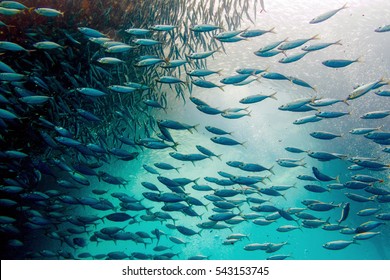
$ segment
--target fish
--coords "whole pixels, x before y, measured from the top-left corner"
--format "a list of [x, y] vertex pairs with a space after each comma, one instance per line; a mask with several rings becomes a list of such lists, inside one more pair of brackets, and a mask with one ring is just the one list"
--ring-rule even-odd
[[377, 111], [369, 112], [364, 114], [359, 118], [364, 119], [381, 119], [386, 117], [390, 115], [390, 110], [385, 110], [381, 111]]
[[329, 43], [320, 43], [314, 44], [307, 46], [303, 47], [302, 50], [305, 51], [311, 52], [312, 51], [317, 51], [328, 47], [334, 45], [342, 45], [340, 40], [337, 41]]
[[219, 222], [221, 221], [225, 221], [237, 216], [237, 214], [226, 212], [228, 213], [224, 213], [214, 214], [208, 217], [211, 221]]
[[156, 79], [156, 83], [157, 82], [165, 84], [172, 84], [185, 83], [185, 82], [176, 77], [170, 76], [161, 76], [160, 78]]
[[155, 163], [154, 166], [160, 169], [167, 170], [175, 170], [179, 173], [180, 173], [179, 170], [182, 167], [175, 167], [167, 163], [159, 162], [160, 163]]
[[345, 248], [352, 244], [356, 244], [356, 242], [355, 240], [351, 241], [342, 240], [339, 240], [335, 241], [331, 241], [324, 244], [323, 245], [324, 248], [330, 250], [340, 250]]
[[357, 212], [357, 215], [362, 216], [368, 216], [373, 215], [380, 211], [382, 209], [378, 208], [365, 208], [367, 209], [363, 209]]
[[264, 244], [256, 243], [251, 243], [253, 244], [249, 244], [244, 247], [244, 250], [250, 251], [261, 250], [265, 250], [263, 251], [267, 250], [270, 244], [271, 243], [262, 243]]
[[208, 32], [213, 31], [218, 29], [222, 29], [221, 27], [210, 24], [197, 24], [199, 25], [195, 25], [191, 27], [190, 26], [190, 30], [194, 32]]
[[297, 61], [301, 59], [309, 53], [310, 52], [304, 52], [300, 53], [292, 55], [282, 58], [277, 62], [281, 63], [285, 63], [284, 64], [288, 63], [292, 63]]
[[383, 128], [381, 127], [378, 127], [374, 128], [356, 128], [349, 131], [349, 133], [356, 135], [362, 135], [375, 131], [381, 130]]
[[277, 254], [279, 255], [275, 255], [265, 258], [268, 260], [283, 260], [287, 258], [291, 257], [291, 255]]
[[320, 107], [327, 106], [342, 102], [347, 105], [349, 106], [349, 104], [346, 100], [338, 99], [326, 98], [322, 98], [324, 99], [318, 99], [313, 101], [309, 103], [310, 105], [316, 107]]
[[294, 120], [293, 124], [298, 125], [304, 124], [308, 123], [317, 122], [321, 121], [323, 118], [316, 115], [312, 115], [304, 117]]
[[364, 223], [363, 223], [356, 228], [355, 233], [362, 233], [371, 231], [371, 230], [376, 228], [380, 226], [386, 224], [383, 222], [372, 221], [368, 221]]
[[232, 30], [230, 31], [224, 31], [213, 36], [214, 38], [219, 39], [228, 39], [236, 36], [243, 32], [242, 30]]
[[[261, 57], [271, 57], [275, 56], [279, 54], [284, 54], [284, 51], [280, 50], [269, 50], [267, 51], [258, 51], [254, 52], [255, 55]], [[267, 74], [269, 75], [265, 75], [267, 77], [265, 78], [271, 77], [271, 79], [280, 76], [274, 76]], [[264, 75], [262, 76], [263, 78], [264, 76]], [[280, 78], [282, 78], [281, 76]]]
[[335, 153], [331, 153], [322, 151], [308, 151], [307, 154], [311, 157], [319, 160], [320, 161], [328, 161], [338, 159], [344, 159], [348, 157], [345, 155]]
[[320, 212], [324, 211], [328, 211], [335, 208], [340, 207], [341, 207], [341, 204], [326, 203], [320, 202], [318, 203], [314, 203], [307, 205], [308, 208], [314, 211], [320, 211]]
[[[51, 8], [35, 8], [34, 11], [39, 15], [47, 17], [51, 17], [64, 16], [64, 12], [59, 11]], [[80, 31], [84, 33], [84, 32], [80, 30], [80, 27], [79, 30]], [[85, 30], [84, 28], [83, 30]], [[89, 36], [91, 36], [90, 34]]]
[[293, 49], [298, 47], [306, 43], [311, 40], [314, 40], [319, 39], [319, 35], [318, 34], [306, 39], [298, 39], [290, 41], [284, 42], [278, 46], [278, 50], [284, 51]]
[[312, 167], [312, 169], [313, 173], [318, 180], [326, 182], [332, 181], [336, 181], [339, 182], [339, 176], [334, 177], [334, 178], [327, 175], [319, 171], [319, 169], [315, 167]]
[[149, 34], [151, 31], [152, 30], [141, 28], [128, 28], [130, 29], [126, 29], [125, 32], [132, 35], [136, 35], [140, 36], [141, 34], [141, 36]]
[[192, 70], [187, 72], [187, 75], [197, 77], [205, 77], [210, 75], [215, 74], [221, 75], [222, 69], [221, 70], [217, 70], [201, 69], [194, 69]]
[[359, 62], [363, 62], [362, 61], [360, 57], [354, 60], [338, 59], [334, 59], [326, 60], [322, 62], [323, 65], [332, 68], [342, 68], [348, 66], [353, 63]]
[[362, 232], [364, 233], [359, 233], [353, 236], [353, 239], [356, 240], [365, 240], [370, 239], [382, 233], [380, 232]]
[[340, 219], [337, 221], [338, 223], [339, 224], [347, 219], [349, 215], [350, 209], [350, 203], [346, 202], [348, 203], [343, 204], [342, 209], [342, 211]]
[[352, 179], [356, 181], [359, 181], [367, 183], [379, 182], [382, 183], [385, 181], [383, 179], [379, 179], [372, 176], [360, 174], [356, 174], [356, 175], [351, 176], [351, 180]]
[[45, 50], [60, 49], [64, 47], [54, 42], [48, 41], [40, 41], [42, 42], [38, 42], [32, 45], [38, 49]]
[[226, 77], [220, 80], [221, 83], [226, 85], [229, 84], [234, 84], [232, 85], [242, 82], [248, 78], [251, 74], [237, 74], [232, 76]]
[[350, 115], [352, 113], [350, 112], [345, 112], [329, 111], [321, 111], [315, 114], [315, 115], [322, 118], [338, 118], [346, 115]]
[[316, 185], [312, 185], [312, 184], [310, 185], [305, 185], [304, 188], [309, 191], [312, 192], [319, 193], [328, 192], [329, 190], [323, 187]]
[[217, 48], [217, 49], [209, 51], [186, 54], [186, 56], [188, 59], [197, 60], [201, 59], [205, 59], [213, 55], [214, 53], [219, 52], [220, 52], [220, 48]]
[[262, 94], [253, 95], [246, 97], [240, 100], [239, 102], [243, 104], [251, 104], [256, 103], [262, 101], [267, 98], [271, 98], [275, 100], [277, 100], [276, 96], [275, 98], [276, 92], [270, 95], [260, 95]]
[[302, 229], [298, 226], [290, 225], [285, 225], [278, 227], [276, 230], [279, 232], [290, 232], [290, 231], [298, 229], [300, 230]]
[[326, 224], [322, 226], [322, 229], [329, 231], [333, 231], [340, 230], [346, 228], [346, 226], [344, 226], [337, 224]]
[[302, 162], [301, 160], [297, 161], [293, 161], [285, 159], [277, 159], [276, 161], [280, 166], [288, 168], [301, 167], [306, 167], [306, 163]]
[[312, 24], [316, 24], [327, 20], [332, 17], [340, 11], [347, 8], [347, 3], [345, 3], [342, 7], [334, 10], [329, 11], [314, 18], [308, 23]]
[[241, 143], [236, 141], [236, 140], [223, 136], [219, 136], [217, 137], [213, 137], [209, 139], [215, 143], [222, 145], [232, 146], [239, 145], [244, 146], [245, 142], [241, 142]]
[[338, 137], [342, 137], [341, 133], [340, 135], [324, 131], [314, 131], [316, 132], [311, 132], [310, 135], [311, 136], [314, 138], [324, 140], [330, 140]]
[[196, 127], [200, 125], [196, 124], [198, 125], [190, 125], [171, 120], [159, 120], [157, 121], [159, 125], [164, 127], [167, 128], [177, 130], [187, 130], [191, 132], [192, 134], [192, 129], [196, 130]]
[[184, 235], [188, 236], [192, 236], [198, 234], [196, 235], [201, 235], [201, 231], [197, 232], [191, 229], [184, 226], [176, 226], [176, 229], [181, 233]]
[[390, 220], [390, 213], [386, 212], [388, 213], [381, 213], [375, 216], [377, 217], [375, 218], [386, 221]]
[[382, 78], [377, 81], [372, 82], [367, 84], [362, 85], [354, 89], [350, 95], [348, 95], [347, 100], [353, 100], [359, 98], [367, 93], [371, 90], [375, 88], [382, 83], [388, 84], [389, 82]]
[[214, 153], [208, 149], [200, 145], [196, 145], [196, 148], [203, 154], [211, 158], [212, 156], [217, 157], [220, 161], [221, 159], [222, 154], [218, 155]]
[[390, 25], [385, 25], [381, 26], [375, 29], [374, 31], [380, 33], [386, 32], [390, 31]]
[[346, 196], [352, 200], [358, 202], [367, 202], [372, 201], [376, 198], [374, 197], [367, 197], [353, 193], [345, 193]]
[[240, 36], [246, 38], [250, 38], [257, 37], [263, 35], [267, 33], [277, 33], [273, 30], [275, 30], [275, 27], [273, 27], [268, 30], [256, 29], [251, 29], [245, 30], [241, 32]]
[[268, 168], [263, 166], [259, 164], [253, 163], [238, 163], [237, 167], [242, 170], [250, 172], [257, 172], [268, 171], [274, 175], [276, 174], [273, 171], [273, 166], [272, 166]]
[[206, 88], [218, 88], [224, 91], [223, 87], [224, 85], [221, 86], [216, 84], [212, 82], [201, 79], [196, 79], [191, 81], [193, 84], [199, 87]]

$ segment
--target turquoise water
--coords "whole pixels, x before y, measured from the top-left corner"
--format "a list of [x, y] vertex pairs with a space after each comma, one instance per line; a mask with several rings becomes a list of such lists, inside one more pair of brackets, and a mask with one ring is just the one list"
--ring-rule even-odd
[[[389, 77], [390, 54], [387, 50], [390, 33], [373, 32], [377, 27], [388, 24], [386, 16], [390, 11], [390, 4], [386, 1], [348, 1], [348, 7], [326, 21], [318, 24], [308, 24], [311, 19], [325, 12], [341, 7], [344, 3], [340, 1], [295, 1], [291, 3], [281, 1], [265, 1], [266, 12], [259, 13], [260, 4], [247, 8], [253, 22], [243, 16], [238, 29], [268, 29], [275, 28], [275, 32], [234, 43], [223, 43], [224, 49], [207, 59], [207, 69], [221, 70], [221, 75], [210, 75], [206, 80], [219, 84], [221, 79], [235, 74], [237, 68], [258, 68], [299, 78], [314, 86], [316, 90], [298, 86], [287, 80], [278, 81], [261, 78], [245, 86], [226, 85], [222, 88], [204, 89], [192, 85], [191, 93], [184, 84], [184, 99], [176, 96], [175, 88], [165, 85], [161, 85], [161, 91], [166, 93], [167, 111], [152, 109], [149, 114], [154, 119], [167, 119], [197, 126], [195, 131], [170, 131], [180, 153], [199, 153], [195, 146], [201, 145], [222, 156], [210, 158], [194, 163], [175, 160], [169, 154], [174, 149], [156, 150], [122, 147], [128, 150], [140, 152], [137, 159], [129, 162], [114, 159], [99, 169], [128, 181], [127, 185], [121, 187], [101, 182], [95, 177], [88, 177], [91, 186], [66, 192], [76, 197], [105, 197], [113, 203], [120, 212], [119, 201], [109, 194], [116, 192], [123, 192], [137, 199], [150, 211], [126, 211], [129, 215], [136, 216], [138, 223], [98, 221], [96, 226], [87, 226], [88, 233], [71, 236], [84, 237], [87, 242], [86, 246], [72, 248], [64, 243], [47, 237], [48, 232], [40, 230], [32, 232], [26, 240], [27, 251], [35, 258], [45, 258], [42, 250], [70, 252], [74, 258], [82, 259], [79, 255], [87, 252], [94, 256], [119, 251], [129, 256], [136, 252], [147, 254], [149, 259], [158, 254], [169, 252], [177, 254], [173, 259], [186, 259], [200, 255], [212, 259], [263, 259], [278, 254], [289, 255], [288, 259], [305, 260], [331, 259], [335, 260], [352, 259], [389, 259], [389, 227], [388, 222], [373, 230], [381, 233], [370, 240], [362, 240], [341, 250], [325, 250], [322, 245], [334, 240], [352, 240], [353, 235], [346, 235], [336, 231], [302, 227], [302, 221], [297, 219], [297, 223], [280, 218], [268, 225], [256, 225], [249, 219], [227, 229], [203, 229], [199, 235], [185, 236], [176, 229], [169, 229], [166, 225], [173, 221], [144, 221], [141, 216], [161, 210], [162, 203], [144, 199], [142, 193], [148, 191], [140, 184], [145, 181], [153, 183], [161, 190], [168, 191], [157, 179], [156, 175], [148, 173], [142, 166], [162, 162], [170, 163], [180, 170], [159, 170], [161, 176], [172, 178], [181, 177], [198, 180], [197, 184], [206, 184], [216, 189], [224, 188], [204, 180], [205, 176], [220, 178], [217, 172], [224, 171], [237, 176], [257, 175], [261, 176], [270, 175], [269, 180], [256, 184], [260, 189], [277, 185], [295, 185], [290, 189], [282, 192], [284, 197], [273, 197], [256, 193], [249, 196], [270, 200], [266, 203], [285, 210], [294, 207], [305, 207], [301, 202], [308, 198], [336, 204], [350, 202], [350, 214], [342, 225], [354, 228], [369, 220], [379, 221], [375, 216], [361, 217], [356, 214], [359, 210], [376, 207], [382, 208], [379, 213], [389, 213], [388, 203], [379, 203], [376, 198], [368, 202], [354, 202], [345, 196], [346, 191], [368, 196], [372, 196], [362, 190], [341, 189], [318, 193], [309, 192], [303, 186], [310, 182], [297, 180], [297, 175], [312, 175], [312, 166], [333, 177], [338, 176], [341, 183], [348, 182], [354, 174], [364, 174], [383, 179], [384, 183], [374, 183], [389, 190], [389, 168], [382, 171], [365, 170], [353, 172], [347, 168], [352, 164], [347, 160], [352, 157], [370, 157], [386, 164], [390, 162], [389, 154], [382, 151], [385, 146], [379, 145], [360, 135], [352, 135], [347, 131], [361, 127], [380, 127], [384, 132], [389, 130], [389, 119], [365, 120], [359, 117], [369, 111], [389, 110], [389, 97], [378, 96], [371, 91], [361, 98], [348, 101], [349, 105], [339, 103], [320, 110], [350, 112], [347, 116], [294, 126], [293, 121], [313, 113], [280, 111], [277, 107], [300, 98], [331, 98], [344, 99], [353, 91], [354, 87]], [[334, 42], [340, 40], [342, 45], [334, 45], [322, 50], [310, 53], [297, 62], [286, 64], [278, 63], [283, 54], [267, 58], [257, 57], [252, 53], [270, 43], [285, 39], [309, 38], [317, 34], [321, 38], [302, 45], [320, 42]], [[214, 193], [197, 191], [189, 184], [183, 188], [186, 194], [202, 201], [208, 207], [192, 206], [200, 217], [192, 217], [180, 212], [169, 212], [175, 219], [175, 225], [185, 226], [198, 232], [197, 224], [208, 221], [214, 205], [203, 196]], [[94, 232], [109, 226], [123, 227], [126, 232], [144, 231], [150, 234], [154, 239], [144, 239], [147, 245], [128, 241], [112, 240], [96, 242], [89, 240]], [[246, 108], [250, 115], [239, 119], [227, 119], [219, 115], [208, 115], [200, 112], [190, 100], [190, 96], [196, 97], [221, 110], [238, 107]], [[204, 128], [209, 125], [232, 132], [231, 137], [245, 145], [227, 146], [215, 144], [209, 139], [214, 136]], [[306, 151], [324, 151], [346, 155], [347, 159], [339, 159], [323, 162], [309, 157], [307, 153], [295, 154], [287, 152], [284, 147], [296, 147]], [[227, 161], [239, 161], [260, 164], [268, 168], [273, 167], [274, 175], [269, 172], [251, 173], [227, 166]], [[76, 217], [80, 215], [97, 215], [101, 218], [114, 211], [98, 211], [86, 206], [67, 206], [66, 215]], [[288, 242], [279, 250], [271, 254], [261, 250], [248, 251], [243, 248], [250, 243], [275, 243]], [[341, 207], [324, 212], [304, 211], [336, 225], [341, 216]], [[326, 68], [321, 62], [328, 59], [358, 59], [362, 61], [340, 69]], [[259, 103], [247, 105], [238, 103], [243, 97], [256, 94], [270, 95], [275, 92], [277, 100], [267, 99]], [[281, 158], [303, 159], [305, 166], [290, 168], [279, 166], [275, 161]], [[327, 131], [343, 135], [332, 140], [317, 140], [308, 134], [314, 131]], [[249, 236], [231, 245], [223, 245], [224, 240], [232, 233], [240, 233]], [[156, 253], [157, 240], [151, 232], [156, 229], [163, 233], [158, 244], [169, 247], [166, 251]], [[250, 208], [256, 204], [245, 203], [233, 212], [240, 216], [252, 212]], [[298, 225], [299, 229], [284, 233], [276, 231], [281, 225]], [[60, 232], [73, 226], [64, 221], [49, 230]], [[175, 244], [169, 240], [170, 235], [185, 240], [186, 246]], [[101, 189], [109, 191], [101, 196], [92, 194], [91, 189]], [[202, 34], [204, 42], [210, 42], [212, 36]], [[232, 199], [247, 199], [248, 195], [239, 194]], [[287, 51], [288, 55], [299, 53], [299, 49]], [[328, 182], [314, 182], [326, 188]], [[112, 146], [119, 147], [119, 142], [114, 140]], [[180, 78], [187, 79], [183, 69]], [[178, 70], [171, 75], [180, 76]], [[208, 22], [205, 18], [197, 22]], [[388, 90], [388, 84], [381, 89]], [[257, 213], [264, 216], [271, 213]], [[243, 189], [236, 185], [232, 188]]]
[[[222, 162], [215, 158], [194, 164], [174, 161], [165, 153], [155, 152], [143, 156], [142, 163], [149, 163], [157, 160], [171, 163], [181, 167], [179, 175], [176, 171], [163, 172], [170, 178], [179, 176], [193, 179], [198, 177], [215, 176], [217, 171], [235, 172], [224, 161], [237, 160], [260, 163], [266, 166], [275, 165], [275, 159], [290, 156], [283, 147], [292, 146], [310, 150], [321, 150], [368, 157], [384, 156], [377, 145], [370, 145], [360, 137], [349, 135], [347, 130], [368, 124], [358, 119], [359, 114], [372, 109], [378, 110], [388, 108], [381, 97], [370, 95], [358, 100], [350, 108], [342, 104], [333, 105], [331, 110], [352, 110], [352, 116], [299, 126], [291, 124], [292, 120], [306, 114], [277, 111], [277, 107], [300, 97], [312, 96], [342, 98], [358, 83], [374, 80], [384, 75], [390, 58], [383, 51], [383, 44], [389, 39], [371, 32], [367, 25], [375, 26], [380, 25], [381, 19], [367, 20], [360, 12], [368, 13], [370, 8], [377, 16], [379, 4], [358, 4], [318, 27], [312, 26], [307, 27], [305, 19], [315, 14], [316, 9], [302, 3], [294, 3], [293, 7], [287, 7], [281, 3], [270, 3], [270, 12], [260, 15], [256, 27], [267, 29], [275, 26], [278, 34], [267, 34], [259, 38], [226, 46], [226, 54], [216, 54], [214, 60], [208, 60], [209, 69], [222, 69], [225, 75], [233, 74], [235, 68], [252, 67], [264, 68], [270, 65], [270, 70], [288, 75], [294, 75], [316, 86], [318, 93], [295, 86], [287, 81], [271, 82], [263, 80], [242, 87], [226, 86], [223, 93], [220, 89], [205, 90], [194, 88], [192, 95], [198, 97], [214, 107], [221, 108], [237, 107], [238, 100], [248, 95], [257, 93], [270, 94], [276, 91], [278, 100], [267, 100], [250, 106], [251, 116], [236, 120], [229, 120], [216, 116], [201, 114], [190, 101], [185, 105], [172, 99], [168, 114], [174, 119], [191, 124], [200, 124], [199, 133], [179, 132], [172, 132], [173, 137], [179, 144], [178, 151], [184, 153], [196, 152], [195, 145], [199, 144], [211, 149], [215, 154], [222, 154]], [[389, 246], [386, 235], [388, 228], [382, 228], [382, 234], [374, 239], [368, 240], [357, 246], [353, 245], [341, 251], [328, 251], [322, 248], [322, 244], [334, 240], [351, 238], [336, 232], [328, 232], [321, 229], [306, 229], [283, 233], [275, 231], [280, 225], [289, 224], [282, 219], [268, 226], [257, 226], [250, 222], [244, 222], [234, 227], [233, 232], [249, 234], [250, 239], [241, 241], [232, 246], [222, 246], [222, 242], [231, 232], [227, 230], [204, 230], [201, 235], [185, 239], [191, 244], [173, 252], [181, 252], [179, 257], [184, 259], [200, 253], [213, 259], [263, 259], [270, 255], [260, 251], [248, 252], [243, 249], [244, 245], [251, 243], [280, 242], [286, 241], [290, 243], [277, 253], [289, 254], [295, 259], [388, 259], [385, 248]], [[310, 54], [301, 61], [288, 65], [280, 65], [275, 58], [259, 58], [252, 55], [253, 51], [271, 42], [286, 38], [304, 38], [319, 33], [322, 40], [331, 42], [342, 38], [343, 46], [333, 46], [321, 52]], [[310, 174], [310, 168], [285, 169], [276, 165], [272, 184], [296, 184], [296, 188], [286, 192], [285, 198], [273, 198], [271, 202], [280, 207], [302, 207], [301, 200], [309, 198], [338, 203], [345, 201], [344, 190], [336, 190], [323, 194], [310, 194], [295, 177], [300, 174]], [[204, 129], [203, 125], [211, 125], [233, 131], [234, 138], [239, 141], [246, 141], [246, 147], [218, 147], [209, 140], [211, 134]], [[324, 163], [305, 157], [308, 166], [316, 166], [328, 174], [340, 176], [340, 182], [347, 181], [352, 172], [347, 171], [348, 162], [332, 161]], [[335, 57], [355, 57], [363, 55], [364, 62], [341, 70], [325, 69], [319, 65], [323, 59]], [[358, 210], [375, 205], [375, 203], [357, 203], [351, 202], [351, 214], [346, 225], [357, 226], [368, 219], [354, 215]], [[345, 134], [341, 138], [330, 141], [314, 140], [307, 134], [315, 129]], [[189, 218], [179, 213], [179, 224], [194, 226], [206, 219]], [[158, 184], [154, 176], [143, 172], [137, 175], [135, 186], [139, 186], [142, 179]], [[340, 210], [336, 209], [317, 216], [324, 219], [339, 220]], [[336, 29], [351, 21], [355, 23], [351, 33]], [[185, 187], [196, 198], [202, 199], [202, 194]], [[162, 227], [163, 231], [180, 237], [181, 234]], [[161, 228], [159, 223], [151, 223], [147, 229]], [[171, 242], [163, 237], [161, 244], [170, 246]], [[331, 8], [340, 4], [336, 1], [325, 5]], [[375, 127], [385, 123], [382, 121], [370, 122]], [[196, 207], [199, 213], [206, 212], [204, 208]], [[222, 77], [214, 76], [212, 81], [216, 82]], [[287, 28], [287, 22], [293, 23], [293, 28]], [[123, 172], [117, 174], [125, 177], [129, 173]], [[137, 249], [143, 251], [143, 245], [138, 245]], [[107, 248], [99, 248], [98, 252], [104, 252]], [[247, 206], [243, 206], [242, 211], [247, 211]], [[248, 174], [242, 170], [240, 175]], [[140, 188], [133, 187], [134, 192]], [[151, 206], [156, 204], [144, 202]], [[148, 252], [153, 253], [150, 247]]]

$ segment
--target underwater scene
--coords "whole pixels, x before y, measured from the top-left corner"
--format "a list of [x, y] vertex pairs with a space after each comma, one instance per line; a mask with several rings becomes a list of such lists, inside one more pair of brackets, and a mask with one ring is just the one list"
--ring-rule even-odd
[[383, 0], [318, 1], [250, 0], [95, 0], [27, 0], [0, 2], [0, 225], [1, 259], [156, 260], [373, 260], [390, 259], [390, 121], [390, 2]]

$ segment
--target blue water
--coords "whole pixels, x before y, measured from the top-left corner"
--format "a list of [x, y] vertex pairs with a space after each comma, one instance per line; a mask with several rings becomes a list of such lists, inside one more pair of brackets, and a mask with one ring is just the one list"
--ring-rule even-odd
[[[349, 218], [341, 224], [354, 228], [369, 220], [378, 220], [374, 217], [361, 217], [355, 214], [364, 208], [381, 207], [381, 213], [389, 212], [389, 204], [374, 201], [363, 203], [352, 201], [345, 196], [346, 191], [368, 196], [366, 192], [343, 189], [318, 194], [309, 192], [303, 188], [306, 182], [297, 180], [296, 175], [313, 175], [311, 171], [313, 165], [332, 177], [338, 176], [342, 183], [350, 180], [351, 175], [361, 173], [381, 178], [385, 181], [374, 185], [389, 188], [389, 171], [351, 171], [347, 168], [352, 164], [346, 160], [334, 160], [322, 163], [306, 155], [289, 153], [284, 148], [290, 146], [309, 151], [325, 151], [353, 156], [378, 158], [381, 162], [390, 163], [389, 155], [381, 151], [385, 147], [374, 143], [360, 135], [352, 135], [348, 131], [355, 128], [383, 126], [382, 131], [390, 129], [388, 119], [364, 120], [359, 116], [370, 111], [389, 110], [389, 97], [381, 97], [370, 92], [361, 98], [350, 101], [350, 107], [342, 102], [322, 109], [326, 111], [348, 111], [350, 115], [303, 125], [293, 125], [294, 120], [313, 113], [283, 112], [278, 107], [299, 98], [334, 98], [345, 99], [356, 86], [389, 77], [390, 55], [387, 49], [390, 42], [390, 33], [378, 33], [373, 31], [378, 27], [389, 23], [390, 2], [378, 0], [372, 1], [349, 1], [347, 9], [341, 11], [327, 21], [314, 25], [307, 23], [315, 16], [342, 6], [344, 2], [336, 0], [324, 1], [275, 1], [265, 1], [266, 11], [261, 13], [250, 8], [249, 14], [257, 14], [254, 23], [244, 18], [241, 22], [240, 29], [275, 29], [276, 34], [270, 33], [236, 43], [224, 44], [225, 51], [217, 53], [207, 60], [207, 68], [215, 70], [221, 69], [222, 76], [212, 75], [206, 79], [218, 84], [221, 78], [236, 74], [235, 69], [247, 67], [258, 68], [300, 78], [315, 87], [316, 91], [295, 85], [288, 81], [271, 81], [263, 78], [244, 86], [227, 85], [222, 89], [204, 89], [193, 86], [192, 95], [219, 109], [248, 106], [239, 103], [240, 99], [255, 94], [269, 95], [276, 92], [277, 100], [267, 99], [259, 103], [249, 105], [250, 116], [234, 120], [226, 119], [218, 115], [207, 115], [197, 110], [195, 105], [189, 100], [190, 92], [185, 90], [185, 102], [166, 84], [161, 89], [167, 92], [168, 107], [166, 112], [154, 110], [152, 114], [155, 119], [170, 119], [193, 125], [198, 124], [196, 132], [169, 130], [178, 144], [177, 151], [181, 153], [198, 153], [195, 145], [201, 145], [221, 155], [221, 160], [214, 158], [194, 163], [177, 161], [168, 155], [174, 150], [138, 150], [140, 154], [136, 161], [114, 161], [100, 169], [114, 176], [119, 176], [129, 181], [125, 187], [112, 186], [89, 176], [91, 186], [71, 193], [76, 197], [93, 196], [90, 189], [104, 189], [109, 191], [104, 196], [119, 207], [119, 201], [108, 195], [113, 192], [125, 192], [140, 200], [146, 190], [140, 182], [148, 181], [167, 191], [154, 175], [148, 173], [142, 168], [143, 164], [152, 165], [157, 162], [166, 162], [180, 168], [180, 172], [160, 170], [162, 176], [170, 178], [183, 177], [193, 179], [200, 178], [197, 184], [207, 184], [217, 189], [222, 187], [205, 181], [204, 176], [219, 177], [217, 171], [224, 171], [239, 176], [270, 174], [266, 172], [253, 174], [226, 166], [227, 161], [240, 161], [273, 167], [274, 175], [260, 187], [295, 184], [295, 188], [283, 192], [284, 197], [252, 196], [270, 199], [269, 203], [281, 209], [305, 206], [300, 202], [305, 199], [315, 199], [336, 204], [349, 202], [351, 206]], [[201, 235], [187, 236], [166, 227], [166, 222], [145, 222], [140, 218], [146, 211], [127, 211], [131, 215], [137, 215], [138, 223], [133, 224], [105, 221], [87, 229], [93, 232], [109, 226], [126, 227], [125, 231], [133, 232], [142, 231], [149, 233], [156, 229], [165, 232], [158, 244], [173, 248], [167, 251], [179, 254], [173, 259], [186, 259], [200, 254], [210, 259], [263, 259], [275, 254], [290, 255], [289, 259], [304, 260], [333, 259], [389, 259], [390, 231], [388, 223], [373, 230], [382, 232], [372, 239], [353, 244], [342, 250], [333, 251], [324, 249], [322, 245], [333, 240], [352, 240], [353, 235], [344, 235], [337, 231], [325, 231], [321, 227], [314, 229], [303, 228], [285, 233], [275, 231], [279, 226], [296, 223], [281, 218], [266, 226], [255, 225], [249, 220], [233, 226], [230, 230], [202, 230]], [[155, 238], [147, 246], [129, 241], [115, 241], [88, 242], [85, 247], [74, 250], [37, 232], [31, 235], [38, 238], [28, 246], [30, 251], [37, 252], [44, 250], [66, 250], [76, 256], [84, 251], [94, 255], [118, 251], [128, 254], [139, 252], [152, 255], [158, 253], [153, 250], [157, 243]], [[289, 64], [278, 63], [284, 54], [269, 58], [256, 57], [253, 52], [272, 42], [285, 39], [309, 38], [317, 34], [321, 38], [308, 43], [341, 41], [342, 45], [336, 45], [307, 55], [299, 61]], [[178, 212], [169, 212], [176, 220], [175, 224], [185, 226], [199, 232], [197, 224], [208, 221], [214, 207], [203, 195], [213, 193], [194, 191], [189, 183], [185, 188], [186, 193], [202, 201], [208, 207], [196, 206], [191, 207], [202, 217], [190, 217]], [[217, 145], [209, 139], [214, 136], [205, 129], [206, 124], [232, 132], [232, 138], [246, 144], [232, 147]], [[272, 254], [261, 251], [247, 251], [243, 248], [250, 243], [289, 242], [278, 251]], [[362, 61], [339, 69], [328, 68], [320, 63], [327, 59], [355, 59], [360, 57]], [[326, 212], [305, 211], [336, 224], [341, 214], [340, 207]], [[103, 216], [113, 211], [101, 212], [88, 207], [74, 206], [69, 213], [74, 216], [91, 214]], [[287, 168], [279, 166], [275, 161], [280, 158], [304, 159], [305, 167]], [[329, 131], [343, 136], [329, 141], [313, 139], [308, 133], [315, 131]], [[242, 233], [248, 235], [248, 239], [244, 239], [233, 245], [221, 245], [227, 236], [233, 233]], [[153, 212], [160, 211], [162, 204], [142, 199], [142, 204]], [[173, 244], [166, 236], [175, 236], [187, 241], [186, 246]], [[249, 203], [244, 203], [240, 209], [242, 214], [251, 212]], [[289, 55], [299, 53], [299, 49], [288, 51]], [[79, 235], [89, 240], [91, 233]], [[65, 230], [69, 225], [65, 223], [59, 229]], [[247, 199], [243, 194], [233, 198]]]

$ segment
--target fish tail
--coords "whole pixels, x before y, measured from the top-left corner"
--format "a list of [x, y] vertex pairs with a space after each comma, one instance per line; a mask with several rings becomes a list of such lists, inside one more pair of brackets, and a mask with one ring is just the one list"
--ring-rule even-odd
[[275, 92], [269, 96], [271, 98], [275, 100], [278, 100], [275, 96], [277, 92]]
[[[259, 82], [260, 84], [261, 82], [262, 75], [261, 77], [261, 75], [258, 77], [256, 77], [255, 81]], [[255, 75], [254, 74], [254, 76], [255, 76]]]
[[182, 167], [178, 167], [174, 169], [179, 173], [180, 173], [179, 169]]
[[363, 58], [362, 57], [363, 55], [360, 56], [354, 61], [359, 63], [360, 62], [364, 62]]
[[198, 132], [197, 127], [201, 124], [197, 124], [192, 127], [196, 132]]
[[349, 8], [348, 6], [348, 2], [346, 2], [340, 9], [340, 10], [344, 9]]
[[336, 182], [339, 183], [340, 183], [340, 175], [337, 175], [335, 179]]
[[220, 69], [215, 72], [220, 76], [223, 75], [220, 73], [224, 70], [222, 69]]
[[349, 106], [351, 105], [347, 102], [348, 100], [349, 99], [345, 99], [341, 101], [348, 106]]
[[174, 145], [170, 147], [176, 151], [177, 151], [177, 145]]
[[334, 42], [335, 45], [342, 45], [341, 40], [337, 40], [339, 41]]
[[217, 52], [223, 52], [221, 51], [222, 47], [221, 45], [220, 47], [219, 47], [214, 51]]
[[223, 160], [221, 158], [222, 154], [218, 154], [220, 155], [216, 155], [217, 158], [221, 161]]
[[248, 142], [247, 141], [243, 141], [245, 142], [240, 143], [240, 145], [247, 149], [246, 145], [244, 145]]
[[274, 26], [273, 28], [272, 28], [269, 30], [267, 31], [270, 33], [276, 34], [275, 30], [274, 32], [275, 28]]
[[361, 243], [358, 243], [355, 238], [354, 240], [353, 238], [352, 243], [352, 244], [361, 245]]
[[311, 39], [312, 40], [321, 39], [319, 35], [320, 34], [318, 34], [314, 35]]
[[224, 88], [222, 88], [226, 85], [222, 85], [217, 87], [224, 92]]
[[267, 170], [273, 175], [275, 175], [274, 170], [273, 172], [274, 165], [272, 166], [268, 169]]

